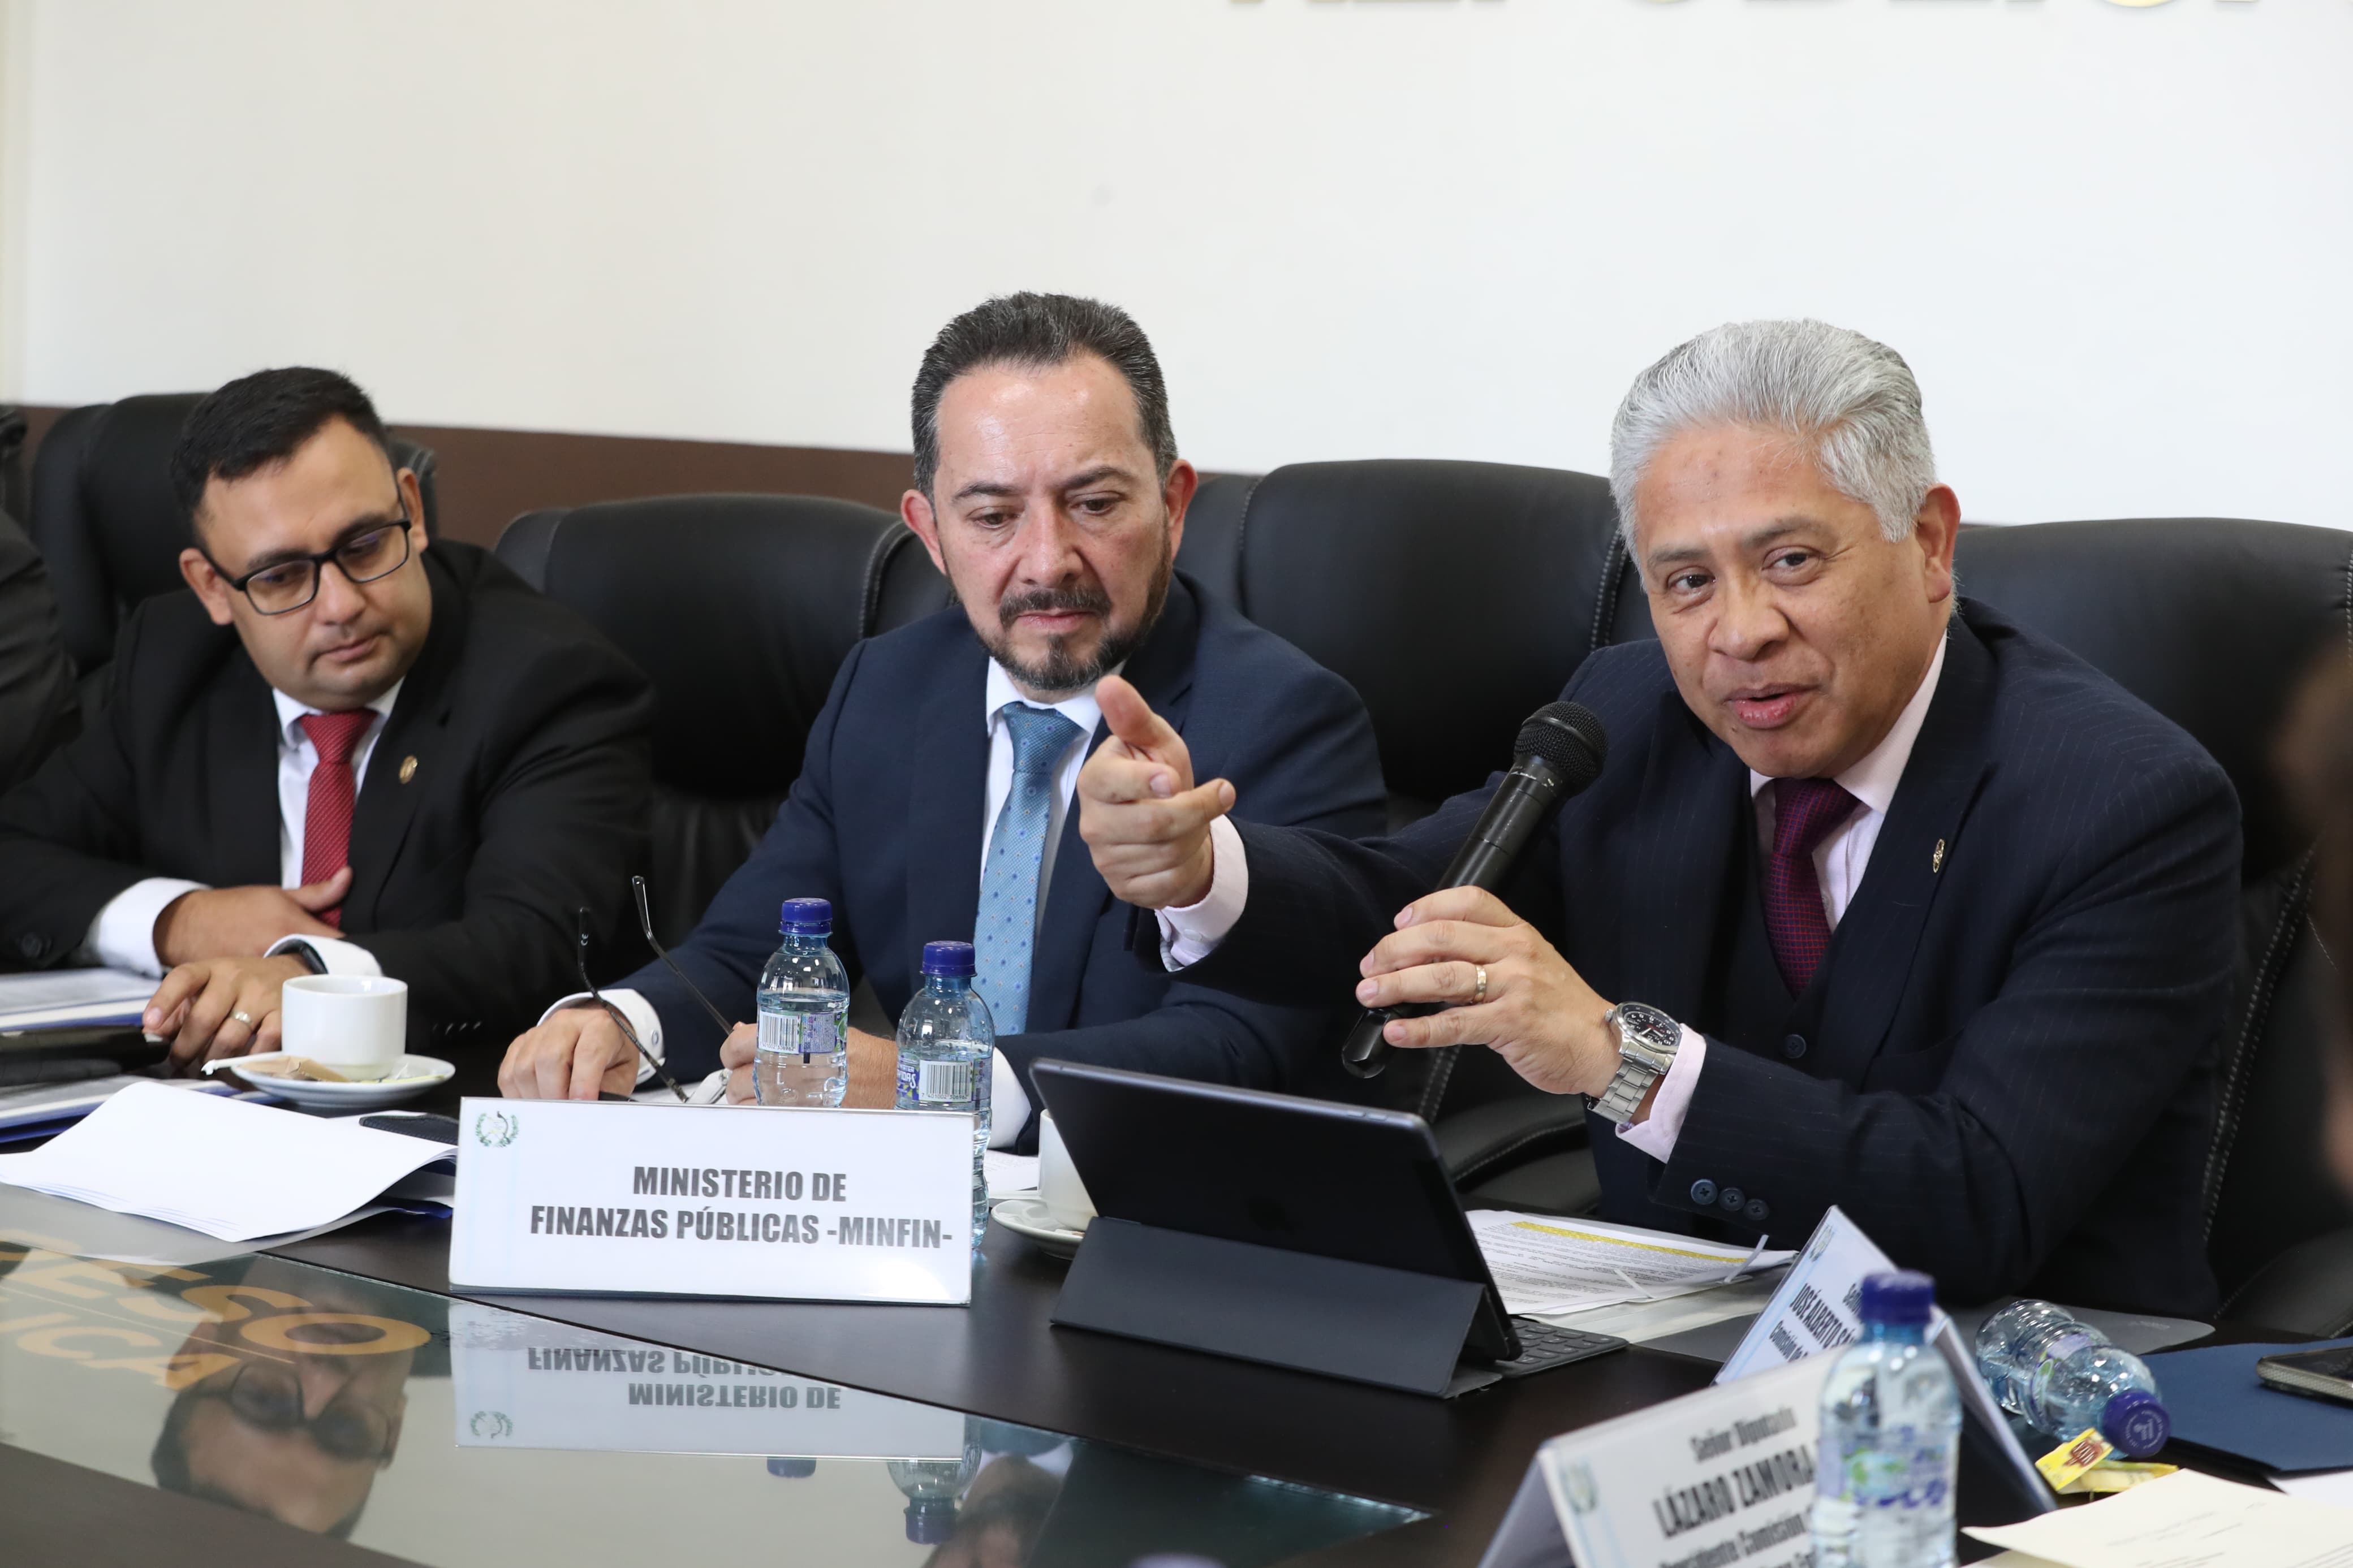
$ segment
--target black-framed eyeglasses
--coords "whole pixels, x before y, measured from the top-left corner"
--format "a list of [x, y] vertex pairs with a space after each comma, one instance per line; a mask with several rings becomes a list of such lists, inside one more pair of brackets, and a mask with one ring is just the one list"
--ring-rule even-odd
[[391, 1422], [384, 1409], [340, 1394], [314, 1416], [306, 1415], [299, 1378], [271, 1363], [247, 1361], [232, 1373], [226, 1386], [218, 1391], [240, 1420], [261, 1430], [281, 1433], [304, 1428], [322, 1453], [343, 1461], [364, 1463], [383, 1460], [391, 1447]]
[[383, 578], [405, 565], [410, 555], [409, 523], [404, 497], [398, 520], [359, 524], [327, 552], [278, 561], [239, 577], [231, 577], [206, 553], [206, 558], [233, 588], [244, 594], [258, 613], [267, 616], [283, 615], [302, 608], [316, 597], [322, 568], [331, 561], [354, 585]]

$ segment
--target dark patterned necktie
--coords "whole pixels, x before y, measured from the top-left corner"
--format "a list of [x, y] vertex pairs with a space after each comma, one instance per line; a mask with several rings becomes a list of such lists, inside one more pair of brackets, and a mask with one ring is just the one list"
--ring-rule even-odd
[[1778, 966], [1793, 997], [1805, 992], [1827, 952], [1831, 934], [1813, 857], [1822, 841], [1852, 813], [1859, 802], [1832, 780], [1816, 779], [1776, 779], [1773, 845], [1764, 868], [1763, 899], [1767, 933]]
[[[364, 708], [347, 711], [305, 714], [298, 721], [316, 750], [316, 761], [308, 783], [301, 877], [305, 884], [321, 882], [348, 863], [348, 847], [355, 801], [354, 776], [351, 759], [358, 742], [377, 716], [373, 710]], [[339, 906], [318, 916], [324, 923], [340, 928]]]

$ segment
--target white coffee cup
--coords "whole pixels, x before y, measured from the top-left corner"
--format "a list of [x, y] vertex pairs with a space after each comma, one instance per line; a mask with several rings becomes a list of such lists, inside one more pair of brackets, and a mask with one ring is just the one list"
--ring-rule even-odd
[[1050, 1111], [1041, 1113], [1039, 1132], [1039, 1194], [1049, 1219], [1057, 1226], [1067, 1230], [1084, 1230], [1097, 1212], [1071, 1161]]
[[385, 977], [317, 974], [286, 980], [281, 990], [281, 1049], [289, 1054], [307, 1057], [358, 1082], [384, 1078], [396, 1068], [406, 1051], [406, 983]]

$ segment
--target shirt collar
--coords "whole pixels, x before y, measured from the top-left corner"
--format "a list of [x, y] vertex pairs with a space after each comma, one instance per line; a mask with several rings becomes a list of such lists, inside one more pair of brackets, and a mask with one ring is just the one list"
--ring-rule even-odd
[[[1059, 702], [1045, 705], [1025, 697], [1017, 689], [1004, 667], [993, 658], [988, 662], [985, 689], [985, 717], [987, 728], [992, 739], [1002, 723], [1001, 710], [1008, 702], [1020, 702], [1032, 707], [1050, 707], [1078, 726], [1082, 735], [1092, 738], [1100, 721], [1102, 713], [1092, 687]], [[1119, 673], [1118, 668], [1109, 673]]]
[[[1934, 696], [1945, 660], [1947, 639], [1940, 636], [1929, 666], [1913, 697], [1882, 742], [1858, 763], [1836, 777], [1835, 782], [1872, 811], [1883, 816], [1890, 807]], [[1750, 774], [1752, 795], [1763, 790], [1773, 780], [1751, 769]]]
[[[279, 720], [281, 738], [290, 742], [298, 743], [306, 738], [298, 726], [300, 718], [324, 710], [305, 705], [273, 687], [271, 694]], [[406, 677], [400, 681], [396, 681], [377, 698], [365, 705], [381, 718], [390, 714]]]

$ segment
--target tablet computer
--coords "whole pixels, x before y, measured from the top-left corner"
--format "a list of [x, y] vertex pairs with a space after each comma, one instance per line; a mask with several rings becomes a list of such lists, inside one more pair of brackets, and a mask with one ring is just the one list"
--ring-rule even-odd
[[1427, 1122], [1409, 1113], [1048, 1059], [1032, 1064], [1031, 1077], [1100, 1215], [1157, 1227], [1478, 1284], [1483, 1295], [1465, 1347], [1467, 1360], [1504, 1363], [1521, 1357], [1521, 1347]]

